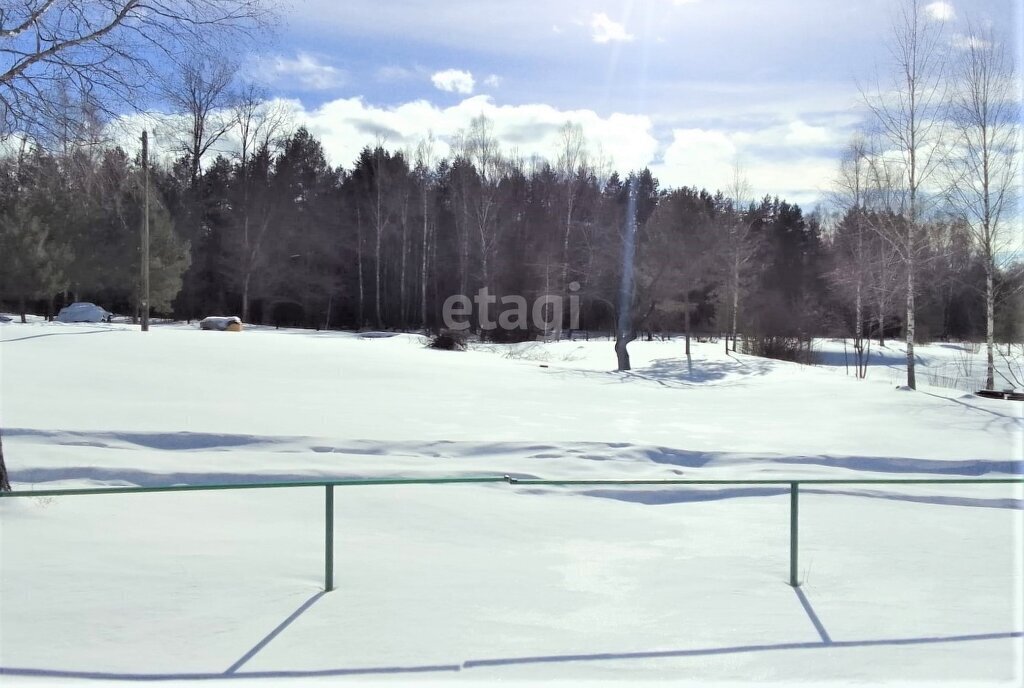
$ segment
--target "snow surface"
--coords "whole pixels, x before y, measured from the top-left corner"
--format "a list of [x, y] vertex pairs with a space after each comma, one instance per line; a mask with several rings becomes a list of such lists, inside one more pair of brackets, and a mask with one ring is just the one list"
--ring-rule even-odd
[[[1022, 490], [1020, 485], [926, 486], [873, 485], [805, 486], [801, 498], [800, 590], [788, 587], [788, 490], [783, 486], [718, 486], [705, 488], [512, 486], [501, 484], [336, 488], [336, 590], [323, 595], [323, 489], [312, 488], [0, 500], [0, 685], [93, 680], [250, 678], [254, 683], [460, 680], [464, 682], [655, 679], [685, 682], [935, 682], [1018, 685], [1022, 682]], [[1024, 405], [935, 388], [901, 390], [876, 370], [858, 382], [837, 366], [810, 367], [723, 353], [721, 344], [698, 344], [688, 363], [680, 341], [632, 343], [633, 372], [617, 374], [609, 341], [476, 346], [469, 352], [435, 351], [413, 334], [382, 337], [250, 327], [236, 337], [213, 337], [183, 325], [160, 325], [145, 334], [128, 325], [47, 324], [36, 320], [0, 327], [0, 404], [5, 456], [15, 489], [307, 480], [321, 478], [509, 475], [558, 479], [1020, 477]]]

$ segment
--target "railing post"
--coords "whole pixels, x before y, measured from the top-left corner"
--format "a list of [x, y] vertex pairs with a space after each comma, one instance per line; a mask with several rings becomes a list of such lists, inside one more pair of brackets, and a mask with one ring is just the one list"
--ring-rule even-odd
[[334, 590], [333, 579], [333, 572], [334, 556], [333, 551], [334, 539], [333, 535], [334, 525], [334, 500], [333, 485], [326, 485], [325, 506], [325, 593]]
[[790, 579], [789, 584], [794, 587], [798, 587], [799, 583], [797, 579], [798, 557], [798, 523], [799, 505], [798, 501], [799, 491], [799, 482], [792, 482], [790, 485], [790, 557]]

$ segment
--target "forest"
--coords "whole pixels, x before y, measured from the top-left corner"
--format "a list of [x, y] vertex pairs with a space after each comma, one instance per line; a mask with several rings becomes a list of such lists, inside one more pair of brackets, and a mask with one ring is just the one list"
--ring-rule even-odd
[[[615, 326], [628, 189], [624, 176], [590, 167], [582, 131], [568, 122], [563, 129], [564, 152], [556, 162], [503, 157], [486, 117], [475, 119], [453, 159], [435, 160], [428, 140], [411, 152], [366, 147], [350, 168], [331, 167], [318, 140], [303, 128], [234, 158], [221, 155], [197, 172], [186, 155], [167, 168], [150, 166], [151, 302], [155, 315], [185, 320], [212, 314], [237, 314], [247, 322], [315, 328], [438, 329], [444, 298], [488, 288], [491, 294], [560, 295], [572, 281], [581, 285], [581, 330], [609, 333]], [[744, 199], [742, 179], [732, 193], [688, 187], [664, 190], [647, 169], [636, 172], [636, 327], [639, 332], [808, 336], [850, 336], [855, 331], [852, 274], [866, 271], [861, 320], [874, 335], [899, 336], [902, 283], [898, 258], [882, 234], [865, 228], [900, 219], [857, 207], [841, 213], [810, 212], [777, 197]], [[52, 314], [64, 303], [87, 299], [118, 313], [138, 315], [142, 182], [140, 163], [118, 148], [72, 146], [64, 156], [33, 146], [0, 160], [2, 291], [12, 310]], [[926, 223], [917, 336], [926, 339], [975, 339], [984, 336], [984, 265], [964, 221], [944, 216]], [[1018, 340], [1015, 300], [1001, 299], [999, 340]], [[1019, 265], [996, 276], [1000, 290], [1020, 293]]]
[[[840, 213], [810, 212], [775, 196], [746, 200], [741, 178], [731, 193], [688, 187], [664, 190], [647, 169], [624, 176], [588, 165], [587, 144], [578, 126], [569, 123], [562, 129], [564, 149], [557, 162], [506, 158], [483, 115], [465, 132], [453, 159], [434, 159], [430, 140], [410, 152], [366, 147], [350, 168], [329, 166], [318, 140], [302, 127], [234, 158], [220, 155], [200, 170], [185, 155], [168, 168], [150, 165], [151, 303], [154, 315], [185, 320], [216, 314], [238, 314], [246, 322], [314, 328], [439, 329], [441, 304], [452, 294], [473, 294], [485, 286], [493, 295], [518, 294], [528, 299], [565, 293], [572, 281], [580, 284], [580, 328], [590, 334], [612, 332], [616, 326], [629, 177], [636, 181], [635, 329], [640, 333], [694, 333], [781, 337], [852, 336], [855, 332], [854, 275], [864, 272], [861, 317], [863, 331], [883, 339], [902, 334], [900, 260], [883, 235], [867, 227], [899, 223], [899, 216], [857, 207]], [[30, 146], [0, 161], [2, 293], [14, 310], [54, 314], [62, 304], [87, 299], [121, 314], [138, 315], [143, 184], [140, 163], [120, 149], [71, 145], [65, 155]], [[964, 220], [938, 216], [922, 231], [918, 339], [983, 339], [985, 267]], [[1019, 341], [1018, 300], [1000, 298], [997, 340]], [[1020, 294], [1020, 271], [1017, 265], [996, 275], [998, 289], [1012, 295]], [[493, 333], [497, 337], [572, 336], [559, 332]]]

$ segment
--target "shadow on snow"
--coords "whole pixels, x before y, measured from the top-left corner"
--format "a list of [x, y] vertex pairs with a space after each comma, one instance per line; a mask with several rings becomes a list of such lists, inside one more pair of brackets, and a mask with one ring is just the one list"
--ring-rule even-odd
[[456, 664], [392, 666], [314, 670], [292, 670], [221, 673], [121, 673], [94, 671], [78, 671], [15, 667], [0, 667], [0, 676], [95, 679], [114, 681], [206, 680], [305, 678], [359, 675], [456, 672], [489, 667], [611, 661], [626, 661], [681, 658], [794, 650], [878, 647], [899, 647], [953, 643], [1018, 639], [1024, 637], [1022, 632], [1012, 632], [836, 641], [829, 639], [819, 621], [815, 625], [822, 639], [818, 641], [755, 644], [723, 647], [622, 652], [605, 652], [492, 658], [469, 660]]
[[[713, 488], [702, 486], [675, 486], [659, 489], [608, 489], [586, 490], [576, 493], [585, 496], [653, 506], [696, 502], [715, 501], [738, 498], [761, 497], [788, 495], [791, 489], [786, 486], [768, 486]], [[1009, 509], [1024, 509], [1024, 500], [1012, 498], [982, 498], [942, 495], [914, 495], [874, 490], [842, 489], [828, 489], [801, 487], [800, 492], [806, 494], [838, 495], [951, 506]], [[539, 494], [551, 493], [555, 491], [534, 489], [532, 493]]]

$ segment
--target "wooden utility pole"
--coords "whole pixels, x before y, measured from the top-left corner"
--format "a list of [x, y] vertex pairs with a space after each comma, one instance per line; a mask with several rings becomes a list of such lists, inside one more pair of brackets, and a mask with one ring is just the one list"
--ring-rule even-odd
[[144, 207], [142, 227], [142, 263], [141, 328], [143, 332], [149, 331], [149, 303], [150, 281], [149, 266], [150, 258], [149, 235], [149, 199], [148, 176], [148, 139], [147, 132], [143, 130], [141, 139], [142, 145], [142, 153], [141, 157], [144, 181]]

